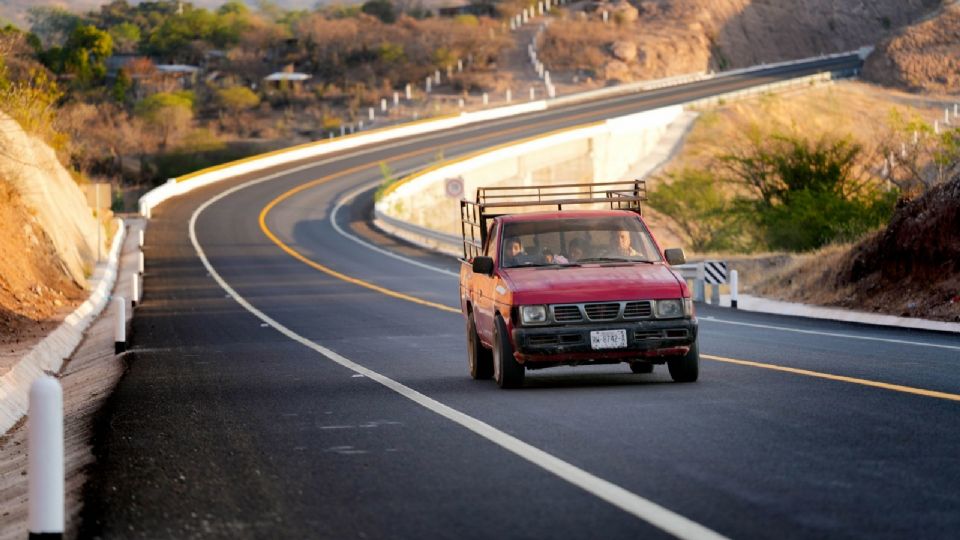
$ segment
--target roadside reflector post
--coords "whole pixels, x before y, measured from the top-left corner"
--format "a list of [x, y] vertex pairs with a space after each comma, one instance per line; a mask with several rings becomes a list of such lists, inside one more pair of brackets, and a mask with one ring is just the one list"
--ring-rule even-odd
[[482, 95], [482, 104], [485, 106], [487, 106], [489, 102], [489, 98], [487, 93], [485, 91]]
[[409, 101], [410, 100], [412, 99], [412, 90], [411, 86], [408, 82], [405, 86], [405, 99]]
[[145, 268], [144, 256], [143, 251], [138, 251], [138, 273], [143, 275]]
[[115, 329], [115, 354], [120, 354], [126, 351], [126, 317], [125, 313], [126, 309], [126, 300], [121, 296], [117, 296], [112, 299], [116, 308]]
[[529, 90], [529, 97], [531, 101], [535, 100], [536, 92], [535, 88], [531, 86]]
[[144, 236], [144, 231], [145, 230], [141, 229], [138, 232], [138, 247], [143, 248], [145, 239]]
[[368, 117], [370, 121], [373, 121], [375, 117], [375, 111], [373, 107], [368, 107]]
[[738, 305], [738, 271], [734, 269], [730, 273], [730, 290], [731, 308], [737, 309]]
[[140, 276], [134, 273], [131, 277], [131, 306], [136, 307], [140, 301]]
[[705, 302], [705, 272], [703, 263], [699, 263], [697, 270], [697, 274], [694, 283], [694, 300], [697, 302]]
[[53, 377], [44, 374], [32, 383], [29, 394], [28, 425], [28, 524], [29, 538], [34, 539], [44, 538], [59, 539], [63, 537], [65, 518], [65, 490], [63, 400], [61, 384]]
[[393, 106], [396, 107], [399, 105], [399, 92], [394, 91], [393, 94]]
[[387, 105], [387, 101], [385, 98], [381, 98], [380, 106], [381, 110], [381, 112], [387, 112], [388, 107]]
[[506, 102], [509, 103], [512, 101], [512, 94], [511, 89], [507, 89], [506, 91], [505, 98]]

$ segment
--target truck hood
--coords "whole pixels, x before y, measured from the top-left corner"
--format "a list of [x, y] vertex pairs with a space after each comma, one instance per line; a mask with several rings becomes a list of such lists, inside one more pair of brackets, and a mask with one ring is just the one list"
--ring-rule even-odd
[[631, 264], [626, 265], [589, 265], [581, 267], [547, 268], [517, 268], [501, 270], [501, 276], [513, 293], [514, 304], [572, 303], [638, 299], [680, 298], [686, 287], [665, 264]]

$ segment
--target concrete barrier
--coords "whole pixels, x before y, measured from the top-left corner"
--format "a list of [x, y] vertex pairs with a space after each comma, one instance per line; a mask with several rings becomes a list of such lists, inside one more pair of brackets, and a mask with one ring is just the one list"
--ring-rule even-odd
[[670, 124], [683, 113], [683, 107], [675, 106], [653, 110], [574, 128], [560, 130], [446, 162], [405, 178], [387, 189], [375, 206], [378, 215], [451, 236], [460, 233], [459, 199], [448, 196], [445, 185], [448, 178], [460, 178], [463, 183], [463, 192], [469, 198], [479, 186], [548, 184], [621, 178], [637, 162], [653, 150]]
[[55, 373], [59, 371], [65, 359], [69, 358], [81, 341], [85, 331], [107, 304], [116, 279], [120, 252], [125, 233], [125, 228], [122, 220], [117, 219], [118, 227], [105, 263], [98, 268], [90, 280], [93, 286], [90, 296], [57, 327], [15, 364], [9, 371], [0, 378], [0, 429], [0, 433], [5, 433], [19, 421], [27, 412], [29, 403], [29, 390], [33, 381], [47, 373]]

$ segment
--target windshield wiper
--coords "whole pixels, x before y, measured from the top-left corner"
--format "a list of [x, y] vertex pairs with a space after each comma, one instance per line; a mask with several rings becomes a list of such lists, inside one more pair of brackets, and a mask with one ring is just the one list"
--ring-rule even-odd
[[594, 257], [590, 258], [579, 259], [577, 263], [604, 263], [608, 262], [619, 263], [623, 262], [632, 263], [639, 263], [654, 264], [654, 261], [643, 259], [633, 259], [613, 257]]

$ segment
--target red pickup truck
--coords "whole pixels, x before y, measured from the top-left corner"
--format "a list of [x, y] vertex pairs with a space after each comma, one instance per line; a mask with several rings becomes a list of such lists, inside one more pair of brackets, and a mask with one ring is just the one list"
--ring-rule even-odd
[[698, 325], [688, 286], [668, 265], [684, 263], [682, 249], [661, 250], [641, 217], [641, 201], [645, 200], [645, 183], [637, 181], [507, 188], [479, 188], [476, 201], [461, 200], [461, 216], [464, 251], [460, 273], [461, 308], [466, 320], [469, 372], [474, 379], [494, 378], [501, 388], [522, 387], [526, 370], [568, 365], [628, 363], [634, 373], [651, 373], [655, 364], [667, 364], [672, 379], [678, 382], [696, 382], [699, 370]]

